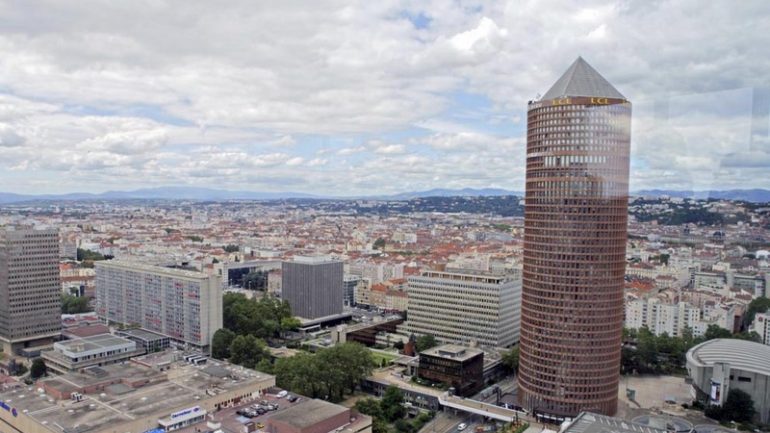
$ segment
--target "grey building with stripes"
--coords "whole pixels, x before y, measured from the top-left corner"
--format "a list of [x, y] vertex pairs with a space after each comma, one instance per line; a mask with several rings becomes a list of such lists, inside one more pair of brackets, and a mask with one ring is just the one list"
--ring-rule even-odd
[[343, 310], [344, 289], [343, 276], [343, 262], [332, 260], [327, 257], [312, 257], [296, 256], [293, 261], [285, 261], [282, 265], [282, 298], [288, 301], [291, 307], [292, 314], [304, 319], [314, 319], [341, 314]]

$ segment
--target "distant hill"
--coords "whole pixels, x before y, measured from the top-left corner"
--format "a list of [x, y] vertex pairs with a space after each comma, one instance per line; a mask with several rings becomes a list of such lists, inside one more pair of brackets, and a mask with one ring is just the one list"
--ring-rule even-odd
[[462, 189], [434, 189], [423, 191], [419, 191], [407, 192], [390, 195], [364, 197], [366, 198], [375, 199], [398, 200], [407, 200], [416, 198], [433, 197], [471, 196], [480, 196], [484, 197], [497, 196], [505, 196], [510, 195], [523, 196], [523, 192], [516, 192], [508, 190], [496, 188], [485, 188], [479, 189], [466, 188]]
[[48, 200], [52, 201], [69, 200], [113, 200], [136, 199], [191, 200], [208, 201], [242, 199], [247, 200], [260, 200], [290, 198], [311, 198], [316, 197], [309, 194], [290, 192], [265, 192], [243, 191], [233, 191], [192, 187], [161, 187], [157, 188], [148, 188], [129, 191], [109, 191], [98, 194], [84, 193], [29, 195], [24, 195], [0, 192], [0, 203], [16, 203], [28, 201], [43, 201]]
[[770, 202], [770, 190], [762, 189], [744, 189], [722, 190], [698, 191], [689, 191], [663, 190], [656, 189], [652, 190], [642, 190], [631, 193], [632, 195], [639, 196], [647, 196], [658, 197], [666, 195], [673, 197], [702, 199], [706, 199], [710, 198], [715, 199], [740, 200], [744, 201], [761, 203]]
[[[159, 187], [125, 191], [110, 191], [98, 194], [82, 193], [28, 195], [0, 192], [0, 204], [6, 204], [33, 201], [101, 200], [153, 199], [164, 200], [185, 200], [208, 201], [231, 200], [267, 200], [297, 198], [326, 199], [407, 200], [430, 197], [474, 196], [487, 197], [512, 195], [522, 197], [524, 192], [493, 188], [472, 189], [474, 188], [452, 189], [440, 188], [422, 191], [416, 191], [387, 195], [381, 195], [346, 197], [322, 196], [295, 192], [276, 192], [232, 191], [208, 188], [188, 187]], [[700, 191], [655, 190], [632, 191], [633, 196], [642, 196], [659, 197], [665, 195], [675, 197], [703, 199], [707, 198], [739, 200], [754, 202], [770, 202], [770, 190], [760, 189], [747, 189]]]

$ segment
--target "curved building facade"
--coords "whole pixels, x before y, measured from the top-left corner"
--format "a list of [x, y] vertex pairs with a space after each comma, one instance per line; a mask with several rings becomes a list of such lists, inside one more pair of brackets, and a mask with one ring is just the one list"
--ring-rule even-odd
[[626, 247], [631, 103], [582, 59], [578, 59], [540, 100], [529, 102], [528, 110], [525, 227], [519, 389], [520, 403], [536, 413], [573, 417], [584, 410], [610, 415], [616, 413], [623, 318], [623, 291]]

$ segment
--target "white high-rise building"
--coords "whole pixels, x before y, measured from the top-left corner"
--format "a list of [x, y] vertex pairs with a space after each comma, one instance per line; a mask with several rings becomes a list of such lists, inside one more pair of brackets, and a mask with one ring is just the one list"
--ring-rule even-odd
[[734, 327], [735, 306], [721, 304], [711, 307], [702, 309], [687, 302], [670, 303], [654, 297], [647, 299], [638, 299], [626, 301], [625, 308], [625, 328], [636, 329], [647, 327], [654, 335], [661, 335], [665, 333], [671, 336], [681, 336], [685, 328], [689, 328], [695, 337], [704, 335], [709, 325], [716, 325], [722, 328], [732, 331]]
[[439, 342], [469, 345], [474, 344], [487, 347], [508, 347], [518, 342], [519, 338], [521, 293], [521, 276], [519, 272], [503, 275], [474, 271], [449, 269], [445, 271], [424, 270], [420, 276], [412, 276], [408, 278], [408, 310], [407, 331], [419, 335], [433, 335]]
[[219, 277], [198, 272], [150, 265], [136, 262], [111, 260], [96, 262], [96, 310], [99, 315], [107, 320], [125, 325], [138, 325], [145, 329], [166, 335], [176, 342], [202, 349], [209, 347], [214, 333], [222, 327], [223, 316], [222, 307], [222, 290]]

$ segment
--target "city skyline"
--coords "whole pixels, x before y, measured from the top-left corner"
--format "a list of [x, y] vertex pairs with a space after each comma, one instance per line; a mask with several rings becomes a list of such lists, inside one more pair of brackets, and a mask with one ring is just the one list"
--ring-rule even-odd
[[[34, 193], [97, 192], [167, 185], [214, 186], [229, 190], [294, 191], [315, 194], [363, 195], [425, 190], [437, 187], [523, 189], [525, 102], [537, 99], [536, 83], [554, 81], [564, 68], [563, 57], [579, 55], [612, 77], [636, 103], [632, 137], [632, 190], [658, 188], [692, 190], [770, 187], [762, 169], [768, 165], [768, 90], [763, 78], [768, 67], [761, 19], [770, 7], [763, 2], [717, 3], [705, 8], [695, 4], [593, 3], [581, 8], [563, 2], [422, 4], [391, 2], [355, 8], [330, 1], [299, 9], [235, 4], [226, 8], [160, 2], [132, 8], [108, 4], [4, 6], [0, 44], [5, 54], [0, 62], [0, 177], [3, 192]], [[703, 41], [722, 40], [703, 52]], [[736, 37], [720, 38], [727, 31]]]

